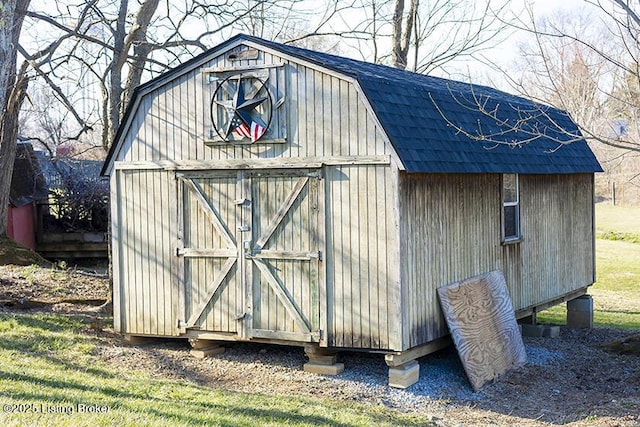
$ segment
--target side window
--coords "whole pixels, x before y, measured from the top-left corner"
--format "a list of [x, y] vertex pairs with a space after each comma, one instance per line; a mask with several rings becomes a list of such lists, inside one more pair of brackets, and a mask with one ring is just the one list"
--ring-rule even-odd
[[517, 240], [521, 237], [520, 228], [519, 190], [519, 180], [517, 174], [504, 174], [502, 177], [502, 203], [503, 207], [502, 218], [502, 237], [505, 242]]

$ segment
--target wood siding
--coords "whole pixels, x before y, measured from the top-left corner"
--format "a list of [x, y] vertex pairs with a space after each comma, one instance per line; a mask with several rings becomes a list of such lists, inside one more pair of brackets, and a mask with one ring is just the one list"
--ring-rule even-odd
[[[524, 175], [520, 177], [521, 192], [521, 224], [524, 241], [521, 245], [520, 263], [506, 263], [502, 266], [508, 274], [521, 279], [511, 281], [513, 301], [516, 309], [528, 308], [542, 302], [546, 302], [592, 284], [594, 280], [593, 220], [594, 216], [593, 177], [590, 173], [578, 175]], [[510, 271], [512, 265], [521, 271]]]
[[[241, 220], [233, 201], [239, 199], [242, 184], [236, 184], [236, 170], [220, 171], [229, 168], [229, 161], [258, 160], [323, 162], [321, 186], [325, 194], [317, 208], [323, 210], [321, 230], [314, 232], [322, 249], [320, 269], [304, 262], [297, 267], [293, 261], [269, 260], [269, 268], [291, 278], [283, 290], [293, 296], [304, 320], [322, 331], [322, 344], [330, 346], [397, 350], [402, 346], [400, 318], [400, 272], [392, 254], [399, 254], [399, 221], [397, 209], [397, 174], [392, 173], [388, 158], [392, 154], [383, 136], [351, 82], [261, 51], [258, 60], [231, 63], [221, 56], [142, 97], [141, 103], [133, 118], [114, 172], [118, 182], [112, 198], [122, 199], [114, 214], [114, 239], [119, 240], [116, 263], [124, 333], [155, 334], [158, 329], [156, 317], [162, 314], [188, 328], [250, 338], [250, 325], [238, 321], [244, 303], [250, 298], [258, 330], [282, 330], [300, 333], [300, 329], [263, 278], [265, 271], [251, 270], [254, 283], [251, 290], [241, 289], [237, 271], [245, 261], [241, 252], [198, 319], [193, 319], [220, 274], [226, 272], [225, 244], [194, 196], [174, 175], [196, 176], [217, 173], [218, 178], [198, 181], [203, 192], [215, 205], [225, 200], [218, 213], [238, 243], [243, 237], [235, 231]], [[268, 83], [275, 101], [284, 97], [284, 115], [276, 126], [285, 126], [286, 143], [263, 141], [252, 145], [208, 144], [210, 137], [209, 102], [213, 90], [203, 69], [268, 65]], [[277, 197], [287, 185], [255, 177], [253, 191], [269, 195], [256, 208], [265, 212], [251, 219], [258, 232], [273, 213]], [[159, 242], [146, 242], [149, 230], [148, 217], [175, 246], [165, 245], [161, 254]], [[174, 186], [172, 195], [145, 184], [170, 179]], [[170, 200], [175, 201], [176, 214], [154, 212]], [[179, 164], [169, 170], [152, 166], [167, 161]], [[350, 157], [361, 159], [362, 165], [348, 165]], [[301, 238], [301, 231], [294, 229], [289, 239]], [[297, 242], [292, 247], [295, 252], [309, 243]], [[163, 300], [160, 295], [170, 288], [171, 296]], [[306, 273], [312, 282], [305, 284], [301, 276]], [[188, 172], [192, 164], [201, 172]], [[187, 255], [176, 256], [177, 248]], [[380, 156], [387, 156], [387, 162], [380, 162]], [[314, 294], [307, 285], [318, 288]], [[135, 246], [129, 249], [122, 242]]]
[[436, 295], [436, 288], [457, 281], [496, 269], [503, 269], [515, 309], [524, 309], [564, 295], [593, 283], [593, 198], [592, 175], [520, 175], [520, 183], [522, 242], [501, 245], [500, 210], [500, 175], [426, 174], [414, 175], [402, 174], [400, 183], [401, 207], [401, 221], [404, 348], [410, 348], [430, 341], [446, 334], [447, 330]]
[[391, 169], [387, 166], [351, 166], [328, 168], [326, 173], [327, 189], [327, 291], [330, 346], [377, 349], [399, 349], [401, 345], [400, 291], [398, 258], [399, 246], [398, 214], [393, 210], [396, 184]]
[[112, 197], [112, 217], [114, 288], [114, 321], [116, 330], [125, 333], [145, 335], [177, 335], [178, 301], [178, 281], [175, 257], [177, 231], [176, 186], [173, 174], [156, 171], [117, 171], [112, 178], [112, 189], [118, 197]]
[[[352, 82], [304, 66], [261, 51], [258, 60], [228, 62], [223, 55], [213, 59], [201, 69], [192, 71], [144, 96], [132, 120], [123, 149], [116, 160], [129, 162], [175, 160], [201, 160], [308, 157], [386, 155], [391, 154], [359, 94]], [[268, 68], [269, 78], [267, 83], [275, 100], [284, 99], [284, 103], [277, 111], [286, 117], [286, 143], [258, 143], [250, 145], [235, 145], [227, 144], [208, 146], [204, 142], [209, 140], [212, 127], [210, 116], [210, 98], [215, 88], [214, 84], [209, 84], [208, 73], [201, 70], [229, 67], [255, 66], [281, 64], [282, 66]]]

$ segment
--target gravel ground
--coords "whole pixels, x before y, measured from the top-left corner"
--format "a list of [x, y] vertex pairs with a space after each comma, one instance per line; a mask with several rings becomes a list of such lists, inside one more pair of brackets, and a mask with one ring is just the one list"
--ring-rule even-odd
[[[60, 274], [49, 271], [26, 270], [10, 267], [0, 267], [0, 300], [3, 304], [2, 311], [31, 310], [47, 310], [84, 316], [87, 320], [86, 333], [96, 337], [95, 356], [122, 371], [142, 369], [159, 378], [181, 379], [201, 385], [247, 392], [258, 392], [286, 396], [291, 394], [322, 397], [373, 405], [383, 405], [400, 411], [425, 413], [436, 425], [449, 426], [495, 425], [500, 426], [533, 426], [566, 424], [578, 426], [640, 426], [640, 355], [620, 355], [604, 351], [598, 346], [633, 335], [629, 332], [611, 329], [575, 330], [562, 329], [560, 338], [524, 338], [529, 363], [476, 393], [472, 391], [455, 350], [451, 348], [419, 359], [421, 370], [419, 382], [404, 391], [386, 386], [388, 370], [382, 355], [348, 352], [340, 353], [340, 359], [345, 365], [345, 372], [335, 377], [306, 373], [301, 369], [306, 360], [302, 348], [239, 342], [227, 343], [225, 353], [200, 360], [189, 355], [190, 346], [186, 340], [161, 340], [134, 346], [127, 344], [103, 322], [103, 315], [94, 302], [82, 305], [81, 301], [103, 298], [108, 294], [108, 283], [106, 279], [79, 272]], [[73, 283], [73, 295], [66, 295], [60, 289], [60, 279]], [[48, 304], [33, 307], [27, 303], [31, 298]]]
[[525, 338], [529, 363], [524, 367], [487, 386], [477, 394], [472, 391], [455, 350], [451, 348], [419, 359], [421, 370], [420, 381], [404, 391], [386, 386], [388, 370], [381, 355], [347, 352], [341, 354], [341, 360], [345, 365], [345, 372], [335, 377], [310, 374], [301, 370], [306, 360], [302, 348], [248, 343], [228, 343], [226, 353], [199, 360], [189, 355], [189, 344], [183, 340], [153, 342], [148, 344], [133, 346], [125, 344], [117, 337], [104, 333], [105, 345], [97, 348], [96, 355], [113, 365], [144, 369], [159, 377], [187, 380], [202, 385], [248, 392], [259, 392], [286, 396], [292, 394], [323, 397], [374, 405], [384, 405], [400, 411], [425, 413], [437, 424], [442, 426], [477, 425], [545, 425], [566, 424], [584, 426], [640, 426], [640, 357], [611, 354], [599, 349], [598, 345], [631, 335], [622, 331], [610, 329], [595, 329], [591, 331], [563, 330], [560, 338]]

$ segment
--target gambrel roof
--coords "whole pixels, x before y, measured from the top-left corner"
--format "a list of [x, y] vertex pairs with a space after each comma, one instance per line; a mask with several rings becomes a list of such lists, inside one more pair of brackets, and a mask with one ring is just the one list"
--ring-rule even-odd
[[[408, 172], [463, 173], [518, 173], [541, 174], [589, 173], [603, 171], [575, 123], [566, 112], [485, 86], [479, 86], [410, 72], [386, 66], [351, 59], [265, 40], [257, 37], [239, 34], [212, 49], [138, 88], [132, 100], [132, 105], [141, 93], [202, 64], [213, 55], [242, 44], [269, 51], [316, 68], [330, 70], [356, 83], [401, 163], [400, 167]], [[112, 159], [122, 133], [120, 129], [105, 163], [104, 174]], [[122, 122], [126, 126], [128, 115], [132, 114], [130, 106]]]

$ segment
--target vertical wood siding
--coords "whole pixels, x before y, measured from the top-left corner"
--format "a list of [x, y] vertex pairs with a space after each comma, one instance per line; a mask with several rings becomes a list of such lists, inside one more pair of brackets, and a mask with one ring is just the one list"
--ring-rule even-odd
[[[202, 303], [206, 303], [214, 283], [220, 283], [217, 292], [212, 296], [198, 318], [194, 318], [193, 327], [201, 330], [233, 333], [238, 331], [238, 321], [234, 319], [242, 312], [243, 296], [238, 272], [237, 253], [233, 256], [183, 256], [180, 260], [184, 265], [185, 316], [182, 320], [186, 321], [192, 317]], [[235, 173], [224, 173], [214, 177], [201, 176], [189, 177], [207, 201], [201, 201], [195, 191], [181, 181], [181, 199], [178, 204], [183, 216], [183, 246], [188, 249], [203, 250], [228, 250], [230, 245], [222, 235], [230, 236], [234, 244], [241, 237], [236, 230], [240, 223], [239, 210], [235, 203], [237, 180]], [[211, 210], [220, 219], [221, 225], [217, 226], [212, 223]], [[229, 272], [224, 271], [224, 265], [231, 260], [236, 261]]]
[[[514, 304], [517, 309], [529, 307], [538, 303], [556, 298], [591, 284], [594, 276], [593, 229], [592, 221], [594, 209], [592, 175], [588, 174], [578, 175], [537, 175], [521, 176], [520, 183], [522, 233], [525, 239], [521, 247], [520, 265], [521, 273], [520, 289], [514, 293]], [[506, 270], [511, 265], [505, 265]]]
[[591, 175], [520, 175], [521, 218], [523, 242], [501, 246], [500, 223], [500, 175], [402, 174], [400, 187], [401, 203], [402, 280], [405, 291], [403, 302], [404, 347], [409, 348], [430, 341], [447, 333], [436, 295], [437, 287], [495, 269], [503, 269], [515, 309], [523, 309], [562, 296], [591, 284], [593, 280], [592, 225], [593, 205]]
[[395, 247], [399, 247], [398, 238], [399, 232], [392, 208], [394, 185], [389, 166], [350, 166], [327, 168], [326, 183], [328, 188], [326, 229], [327, 235], [327, 293], [329, 320], [329, 346], [378, 349], [400, 349], [401, 337], [397, 333], [399, 324], [400, 302], [398, 298], [399, 274], [397, 259], [393, 255]]
[[412, 175], [402, 174], [400, 187], [401, 201], [402, 281], [405, 289], [403, 317], [404, 333], [404, 348], [410, 348], [443, 336], [447, 330], [437, 299], [436, 288], [455, 281], [496, 269], [501, 267], [500, 232], [500, 212], [499, 175]]
[[114, 293], [119, 309], [119, 329], [124, 333], [158, 335], [176, 335], [175, 320], [177, 316], [175, 303], [178, 299], [178, 285], [172, 268], [175, 249], [176, 221], [175, 214], [175, 181], [172, 174], [155, 171], [115, 171], [119, 196], [112, 201], [116, 204], [114, 211], [119, 215], [112, 223], [114, 238], [114, 254], [118, 258], [114, 265], [115, 280], [113, 285], [118, 288]]
[[215, 58], [203, 68], [266, 64], [283, 64], [282, 67], [269, 68], [268, 85], [275, 100], [285, 97], [285, 104], [281, 109], [289, 112], [282, 124], [286, 123], [287, 144], [223, 145], [205, 146], [204, 141], [208, 139], [211, 128], [210, 111], [210, 98], [216, 86], [209, 85], [207, 74], [197, 69], [155, 90], [142, 98], [139, 109], [135, 115], [119, 161], [200, 160], [287, 157], [340, 156], [390, 154], [354, 86], [348, 82], [337, 77], [323, 73], [260, 51], [258, 60], [227, 63], [224, 57]]

